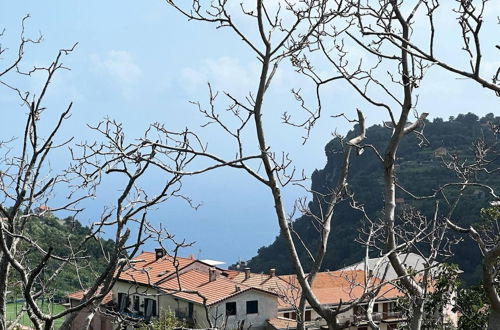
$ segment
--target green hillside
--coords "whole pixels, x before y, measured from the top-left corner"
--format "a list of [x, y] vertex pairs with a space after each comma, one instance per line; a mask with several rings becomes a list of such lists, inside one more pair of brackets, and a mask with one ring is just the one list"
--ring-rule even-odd
[[[47, 295], [44, 299], [53, 299], [57, 301], [62, 298], [68, 293], [78, 290], [82, 287], [89, 287], [93, 282], [97, 274], [101, 272], [107, 265], [104, 255], [113, 249], [115, 243], [111, 240], [95, 239], [86, 242], [84, 250], [76, 256], [81, 258], [78, 263], [78, 268], [72, 263], [68, 263], [53, 281], [48, 282], [45, 291]], [[42, 217], [30, 217], [25, 230], [26, 235], [36, 242], [45, 250], [52, 248], [53, 255], [64, 257], [71, 255], [71, 247], [78, 246], [90, 232], [90, 228], [83, 226], [78, 220], [71, 218], [59, 219], [48, 212]], [[41, 259], [41, 253], [34, 249], [22, 248], [18, 250], [25, 252], [23, 256], [18, 256], [24, 265], [32, 269]], [[38, 287], [45, 284], [53, 273], [59, 268], [60, 261], [51, 260], [39, 277]], [[12, 270], [9, 288], [13, 296], [18, 290], [19, 282], [16, 277], [16, 273]]]
[[[417, 136], [411, 135], [404, 139], [398, 151], [397, 169], [399, 182], [414, 194], [427, 195], [432, 193], [435, 188], [444, 183], [456, 180], [455, 174], [443, 166], [443, 160], [454, 155], [470, 163], [474, 157], [472, 145], [480, 136], [488, 143], [494, 143], [495, 138], [488, 126], [488, 121], [500, 125], [500, 118], [490, 114], [481, 119], [470, 113], [445, 121], [439, 118], [427, 123], [424, 131], [429, 144], [419, 147]], [[350, 208], [346, 201], [338, 206], [334, 217], [328, 252], [326, 256], [323, 269], [336, 269], [360, 260], [364, 252], [360, 245], [355, 242], [361, 222], [361, 213]], [[382, 165], [373, 152], [366, 150], [362, 155], [352, 158], [349, 181], [351, 190], [355, 193], [357, 201], [362, 203], [370, 216], [376, 216], [383, 206]], [[270, 268], [277, 268], [280, 273], [293, 273], [286, 248], [279, 235], [271, 245], [260, 248], [257, 255], [248, 262], [253, 271], [266, 271]], [[340, 156], [339, 141], [334, 139], [327, 144], [325, 148], [327, 163], [323, 169], [317, 170], [312, 174], [311, 190], [326, 193], [336, 182]], [[454, 249], [455, 255], [450, 261], [459, 264], [464, 273], [462, 278], [469, 284], [477, 281], [479, 273], [479, 252], [474, 243], [467, 239]], [[472, 189], [461, 202], [455, 212], [455, 220], [463, 226], [479, 221], [480, 209], [488, 205], [489, 197], [481, 191]], [[366, 144], [372, 144], [382, 153], [390, 135], [391, 130], [376, 124], [367, 130]], [[294, 222], [294, 228], [313, 249], [317, 238], [317, 232], [310, 218], [305, 215]], [[415, 201], [403, 192], [398, 190], [397, 197], [404, 198], [404, 205], [410, 205], [419, 208], [425, 215], [430, 215], [433, 210], [434, 201]], [[500, 188], [500, 175], [486, 175], [477, 179]], [[311, 201], [310, 206], [313, 212], [318, 213], [318, 201]], [[304, 261], [308, 263], [304, 251], [300, 251]], [[500, 161], [496, 158], [496, 167]]]

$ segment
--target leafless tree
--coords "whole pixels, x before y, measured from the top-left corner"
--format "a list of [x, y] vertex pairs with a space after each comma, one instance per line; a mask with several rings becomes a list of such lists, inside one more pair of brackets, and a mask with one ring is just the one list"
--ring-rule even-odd
[[[223, 160], [203, 150], [203, 155], [213, 160], [217, 166], [229, 166], [242, 169], [269, 188], [275, 208], [276, 216], [304, 296], [302, 307], [308, 302], [327, 322], [331, 329], [342, 328], [348, 324], [338, 324], [336, 317], [341, 309], [333, 311], [320, 304], [311, 288], [315, 274], [321, 267], [332, 227], [332, 218], [338, 201], [350, 199], [353, 206], [362, 209], [350, 195], [348, 187], [348, 171], [352, 150], [373, 152], [380, 161], [384, 187], [384, 201], [383, 214], [380, 224], [370, 219], [372, 234], [376, 232], [383, 240], [381, 251], [397, 274], [401, 287], [411, 299], [409, 329], [421, 329], [433, 264], [449, 253], [450, 246], [456, 243], [445, 235], [450, 226], [440, 214], [436, 204], [435, 216], [428, 219], [413, 209], [399, 217], [396, 211], [396, 190], [412, 195], [410, 191], [399, 183], [395, 167], [401, 142], [410, 134], [415, 134], [422, 145], [428, 143], [423, 132], [428, 112], [418, 112], [418, 89], [424, 80], [427, 71], [437, 66], [473, 80], [498, 94], [498, 71], [491, 81], [483, 77], [480, 70], [482, 56], [479, 38], [485, 1], [474, 7], [471, 1], [458, 1], [457, 13], [465, 50], [471, 61], [471, 70], [458, 68], [439, 58], [436, 51], [434, 14], [439, 6], [437, 1], [403, 1], [391, 0], [369, 1], [282, 1], [273, 12], [266, 2], [257, 0], [253, 5], [241, 4], [242, 15], [255, 23], [255, 29], [249, 32], [240, 26], [227, 1], [213, 1], [205, 7], [200, 1], [195, 1], [187, 8], [175, 1], [166, 1], [190, 20], [208, 22], [233, 31], [259, 60], [261, 67], [258, 87], [244, 99], [239, 99], [227, 91], [223, 93], [230, 103], [227, 110], [240, 120], [236, 127], [231, 127], [216, 110], [220, 95], [209, 86], [208, 110], [199, 103], [195, 103], [209, 124], [218, 125], [234, 139], [237, 147], [237, 156], [230, 160]], [[310, 108], [299, 90], [291, 91], [299, 105], [306, 113], [306, 120], [296, 120], [288, 113], [282, 114], [283, 123], [305, 128], [304, 142], [322, 113], [323, 103], [321, 95], [322, 87], [333, 82], [344, 81], [372, 108], [382, 110], [387, 119], [384, 124], [391, 133], [385, 150], [378, 150], [373, 146], [363, 144], [365, 134], [363, 113], [358, 109], [358, 135], [350, 140], [340, 139], [342, 151], [337, 182], [327, 194], [312, 192], [324, 207], [313, 217], [319, 231], [318, 248], [312, 251], [294, 232], [291, 217], [287, 215], [283, 202], [283, 187], [298, 182], [292, 163], [287, 154], [280, 155], [269, 146], [263, 123], [267, 90], [280, 63], [288, 58], [297, 71], [311, 78], [316, 87], [316, 103]], [[400, 254], [411, 250], [419, 252], [429, 264], [422, 273], [415, 273], [406, 268]], [[429, 20], [430, 31], [429, 52], [417, 45], [420, 39], [414, 36], [414, 21], [423, 17]], [[306, 275], [297, 250], [300, 245], [312, 261], [312, 271]], [[318, 63], [318, 53], [323, 55], [323, 61], [334, 70], [329, 76]], [[248, 156], [246, 147], [253, 142], [258, 146], [259, 152]], [[365, 53], [356, 61], [351, 58], [354, 49]], [[255, 141], [243, 140], [243, 132], [252, 132]], [[293, 19], [281, 19], [283, 12], [290, 14]], [[334, 116], [351, 117], [343, 113]], [[420, 248], [423, 244], [427, 246], [425, 252]], [[263, 169], [265, 174], [259, 175], [259, 169]]]
[[[458, 75], [475, 81], [483, 87], [491, 90], [500, 96], [500, 89], [499, 78], [500, 68], [496, 68], [491, 77], [486, 79], [482, 70], [484, 64], [483, 53], [484, 49], [490, 51], [495, 48], [499, 49], [499, 45], [491, 44], [485, 44], [480, 35], [485, 22], [485, 15], [490, 4], [487, 0], [457, 0], [452, 3], [441, 3], [437, 1], [428, 1], [424, 0], [410, 1], [384, 0], [375, 5], [362, 1], [356, 1], [359, 9], [358, 23], [363, 37], [375, 37], [399, 48], [404, 47], [409, 54], [416, 59], [423, 60]], [[446, 46], [441, 44], [437, 37], [443, 33], [444, 28], [439, 20], [441, 16], [456, 16], [456, 29], [462, 40], [462, 48], [457, 50], [462, 52], [470, 67], [466, 68], [458, 66], [449, 58], [442, 58], [441, 52]], [[353, 34], [348, 34], [362, 47], [369, 52], [377, 56], [381, 55], [381, 50], [382, 43], [376, 41], [369, 43], [362, 42]], [[407, 37], [392, 28], [393, 24], [400, 21], [402, 8], [406, 8], [409, 14], [405, 17], [408, 33]], [[418, 20], [420, 36], [423, 31], [427, 34], [426, 38], [419, 37], [417, 41], [411, 40], [414, 31], [412, 25]], [[369, 16], [375, 19], [382, 19], [384, 23], [373, 25], [367, 24], [367, 20], [363, 20], [363, 16]]]
[[490, 304], [488, 324], [488, 329], [500, 329], [500, 299], [498, 289], [500, 255], [499, 204], [500, 197], [495, 190], [480, 176], [489, 176], [499, 171], [497, 162], [499, 154], [498, 147], [498, 127], [493, 123], [489, 123], [494, 139], [489, 143], [483, 138], [476, 141], [473, 146], [475, 157], [471, 160], [466, 160], [454, 155], [445, 161], [445, 166], [454, 173], [459, 180], [442, 188], [445, 191], [454, 192], [456, 196], [453, 201], [454, 206], [458, 205], [468, 190], [477, 189], [484, 191], [493, 199], [491, 207], [482, 210], [484, 221], [464, 228], [456, 224], [452, 211], [446, 219], [448, 224], [453, 230], [471, 237], [476, 243], [482, 255], [482, 282], [486, 296]]
[[[315, 215], [314, 220], [319, 232], [316, 250], [310, 250], [304, 245], [313, 264], [312, 268], [307, 275], [299, 257], [297, 244], [301, 245], [300, 237], [296, 237], [293, 228], [292, 216], [285, 209], [282, 195], [284, 186], [302, 181], [302, 177], [296, 175], [292, 163], [287, 154], [280, 155], [268, 145], [263, 121], [265, 109], [264, 102], [268, 88], [277, 69], [283, 59], [292, 57], [292, 62], [298, 61], [295, 54], [317, 46], [311, 41], [323, 33], [323, 27], [329, 25], [336, 18], [345, 16], [349, 8], [342, 1], [329, 3], [325, 1], [279, 2], [276, 9], [272, 10], [262, 1], [256, 1], [255, 5], [242, 4], [240, 14], [254, 22], [256, 33], [244, 31], [234, 19], [227, 1], [214, 1], [205, 8], [200, 1], [193, 1], [191, 8], [186, 8], [174, 1], [166, 1], [190, 20], [214, 23], [217, 27], [231, 29], [249, 48], [259, 60], [261, 70], [257, 89], [241, 100], [228, 92], [224, 92], [231, 105], [226, 109], [240, 120], [236, 127], [232, 127], [222, 119], [215, 107], [219, 97], [209, 84], [209, 102], [207, 110], [199, 102], [195, 103], [201, 112], [207, 119], [207, 125], [216, 124], [235, 140], [238, 155], [232, 160], [224, 160], [205, 151], [193, 151], [215, 161], [214, 166], [197, 172], [221, 166], [228, 166], [242, 169], [270, 189], [275, 208], [276, 216], [293, 264], [302, 293], [309, 304], [328, 324], [331, 329], [341, 329], [349, 324], [338, 324], [337, 315], [346, 311], [367, 297], [366, 294], [355, 302], [334, 310], [322, 305], [313, 292], [311, 285], [315, 275], [321, 268], [326, 251], [335, 209], [339, 202], [351, 198], [347, 186], [347, 180], [352, 151], [361, 152], [360, 144], [365, 138], [364, 116], [361, 110], [357, 110], [357, 119], [352, 121], [358, 124], [358, 135], [350, 139], [338, 138], [342, 147], [337, 184], [326, 194], [317, 193], [315, 197], [323, 205], [321, 215]], [[299, 92], [294, 91], [294, 95], [310, 116], [304, 123], [295, 123], [287, 113], [283, 115], [283, 122], [296, 126], [305, 127], [308, 133], [321, 113], [321, 106], [310, 112], [305, 106]], [[250, 131], [253, 136], [253, 143], [258, 146], [258, 153], [248, 156], [246, 146], [251, 143], [241, 137]], [[317, 95], [319, 104], [319, 87], [326, 82], [345, 78], [339, 72], [336, 77], [317, 82]], [[282, 11], [286, 12], [291, 18], [284, 20]], [[264, 175], [259, 174], [259, 168], [264, 169]], [[301, 210], [308, 213], [306, 208]]]
[[[431, 230], [424, 236], [426, 240], [433, 236], [433, 241], [427, 241], [428, 246], [433, 252], [425, 258], [430, 264], [449, 249], [451, 242], [446, 240], [447, 222], [435, 216], [433, 220], [424, 220], [416, 214], [399, 223], [396, 208], [396, 192], [398, 188], [405, 192], [409, 192], [398, 183], [395, 167], [398, 148], [402, 140], [411, 133], [416, 134], [423, 144], [428, 143], [423, 133], [423, 129], [427, 113], [417, 114], [417, 90], [424, 80], [426, 73], [433, 64], [478, 82], [484, 87], [498, 93], [498, 81], [495, 75], [491, 82], [481, 77], [481, 47], [479, 36], [486, 0], [475, 6], [469, 1], [459, 1], [456, 11], [463, 38], [464, 48], [471, 60], [471, 71], [457, 68], [443, 60], [438, 60], [436, 56], [435, 33], [434, 14], [439, 6], [438, 1], [388, 1], [351, 1], [350, 14], [343, 24], [331, 25], [322, 25], [321, 32], [312, 36], [312, 41], [322, 52], [326, 59], [363, 99], [373, 106], [386, 111], [389, 120], [384, 125], [393, 132], [384, 151], [375, 150], [374, 146], [358, 146], [373, 150], [383, 165], [384, 191], [384, 202], [382, 227], [385, 231], [383, 249], [399, 277], [400, 282], [410, 298], [412, 309], [408, 325], [412, 329], [421, 329], [426, 297], [427, 285], [418, 279], [423, 274], [410, 274], [398, 256], [402, 252], [407, 248], [418, 249], [414, 242], [424, 237], [416, 232]], [[294, 53], [294, 63], [298, 70], [311, 78], [319, 88], [325, 81], [330, 82], [338, 77], [322, 77], [317, 67], [311, 64], [311, 53], [306, 50]], [[417, 46], [413, 28], [416, 18], [427, 17], [430, 23], [430, 40], [428, 53]], [[356, 62], [350, 56], [354, 47], [359, 47], [367, 55]], [[418, 220], [419, 225], [413, 229], [407, 226], [409, 219]], [[415, 118], [413, 124], [409, 121], [413, 113]]]
[[[415, 129], [425, 116], [421, 117], [411, 126], [408, 122], [408, 116], [415, 107], [418, 99], [415, 92], [423, 81], [424, 75], [431, 65], [439, 67], [477, 82], [483, 87], [489, 89], [499, 95], [500, 88], [498, 77], [500, 68], [493, 72], [491, 79], [485, 77], [482, 69], [483, 59], [483, 49], [492, 49], [493, 45], [484, 43], [480, 35], [484, 22], [487, 1], [455, 1], [455, 9], [437, 1], [404, 1], [390, 0], [375, 2], [356, 1], [354, 18], [351, 24], [356, 28], [345, 30], [348, 38], [367, 52], [378, 59], [377, 66], [389, 61], [397, 61], [399, 79], [395, 77], [395, 69], [390, 72], [392, 82], [397, 81], [403, 91], [402, 97], [390, 92], [387, 84], [374, 77], [375, 70], [363, 71], [360, 66], [349, 75], [343, 74], [352, 82], [364, 80], [366, 85], [352, 85], [372, 104], [384, 107], [389, 111], [393, 129], [393, 133], [388, 146], [382, 156], [384, 167], [385, 193], [384, 219], [386, 228], [386, 250], [396, 249], [399, 241], [408, 242], [409, 238], [397, 240], [401, 233], [396, 224], [395, 209], [395, 194], [397, 186], [408, 194], [408, 191], [399, 185], [394, 168], [398, 146], [403, 137]], [[479, 183], [474, 174], [480, 171], [488, 171], [491, 160], [484, 157], [487, 150], [476, 145], [476, 155], [480, 155], [475, 163], [469, 164], [453, 161], [448, 163], [447, 167], [453, 169], [462, 180], [435, 188], [434, 198], [446, 189], [460, 187], [461, 191], [454, 203], [459, 203], [463, 191], [471, 187], [479, 187], [491, 194], [494, 199], [499, 199], [488, 185]], [[436, 37], [444, 28], [436, 22], [439, 12], [449, 10], [443, 15], [457, 15], [458, 30], [462, 38], [462, 49], [469, 60], [469, 69], [458, 67], [449, 59], [439, 57], [443, 46], [439, 45]], [[425, 302], [422, 288], [412, 283], [397, 257], [396, 253], [391, 253], [389, 258], [393, 267], [401, 278], [401, 282], [414, 300], [414, 316], [410, 318], [410, 328], [418, 330], [421, 326], [420, 315]], [[498, 295], [492, 282], [498, 267], [498, 254], [485, 248], [478, 237], [492, 237], [477, 235], [472, 236], [478, 243], [485, 258], [486, 268], [484, 282], [489, 284], [487, 290], [490, 301], [498, 303]], [[400, 114], [396, 121], [389, 105], [376, 102], [369, 95], [369, 85], [378, 85], [387, 92], [388, 97], [397, 101]], [[497, 329], [499, 322], [494, 308], [489, 327]], [[347, 63], [337, 60], [336, 66], [346, 72]], [[422, 27], [428, 31], [428, 38], [422, 43]], [[418, 20], [420, 37], [415, 36], [414, 25]], [[445, 229], [451, 223], [447, 221], [440, 225]], [[452, 203], [448, 218], [452, 216], [454, 208]], [[461, 228], [462, 232], [468, 231], [474, 234], [474, 230]], [[425, 137], [417, 132], [425, 143]]]
[[[6, 63], [0, 71], [0, 84], [19, 98], [25, 118], [19, 137], [1, 141], [0, 148], [2, 152], [0, 178], [0, 329], [11, 329], [16, 327], [16, 323], [8, 324], [6, 318], [6, 302], [9, 279], [14, 276], [19, 279], [22, 297], [26, 302], [24, 309], [36, 329], [51, 329], [56, 319], [67, 317], [60, 329], [70, 329], [77, 312], [85, 308], [92, 312], [86, 322], [88, 327], [97, 308], [102, 300], [111, 289], [118, 275], [144, 242], [153, 235], [144, 231], [148, 218], [148, 210], [171, 198], [181, 198], [191, 203], [190, 199], [182, 195], [181, 172], [197, 156], [174, 149], [184, 150], [189, 133], [167, 134], [164, 130], [162, 143], [172, 146], [170, 150], [157, 151], [154, 145], [143, 143], [151, 140], [156, 126], [152, 126], [141, 139], [128, 140], [121, 124], [107, 118], [94, 126], [89, 126], [101, 141], [90, 143], [74, 143], [75, 137], [61, 138], [65, 121], [69, 119], [72, 103], [59, 113], [51, 128], [45, 129], [51, 117], [51, 112], [47, 107], [47, 96], [55, 75], [62, 70], [67, 70], [62, 61], [74, 48], [60, 50], [49, 65], [27, 69], [24, 60], [27, 47], [40, 42], [42, 38], [32, 39], [25, 36], [24, 27], [27, 17], [22, 20], [22, 30], [19, 44], [13, 60]], [[82, 202], [89, 202], [99, 196], [98, 188], [110, 176], [117, 178], [120, 186], [113, 189], [119, 191], [112, 206], [104, 210], [100, 218], [95, 220], [91, 225], [89, 234], [80, 241], [69, 238], [50, 244], [63, 244], [72, 252], [65, 255], [57, 255], [51, 245], [47, 250], [27, 229], [29, 222], [49, 212], [75, 216], [84, 210]], [[89, 287], [85, 287], [86, 292], [79, 304], [57, 313], [51, 314], [42, 309], [37, 299], [48, 294], [54, 282], [64, 269], [71, 268], [78, 274], [80, 270], [90, 267], [87, 247], [90, 242], [100, 239], [104, 234], [113, 237], [114, 247], [105, 256], [107, 264], [102, 272], [94, 272], [94, 283]], [[142, 188], [142, 179], [157, 168], [157, 164], [169, 164], [170, 172], [162, 171], [162, 182], [157, 191]], [[25, 91], [15, 85], [20, 77], [29, 79], [35, 76], [44, 78], [37, 92]], [[72, 163], [67, 168], [51, 167], [51, 160], [60, 159], [65, 150]], [[49, 263], [56, 266], [48, 276], [41, 276]], [[27, 260], [28, 254], [39, 256], [34, 265]], [[3, 56], [8, 54], [5, 48], [0, 49]], [[155, 164], [149, 161], [154, 158]]]

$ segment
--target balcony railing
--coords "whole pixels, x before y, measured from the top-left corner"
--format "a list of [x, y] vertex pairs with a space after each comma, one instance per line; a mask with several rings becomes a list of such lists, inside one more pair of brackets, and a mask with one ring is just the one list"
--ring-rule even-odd
[[398, 318], [403, 318], [403, 313], [398, 311], [393, 311], [391, 312], [384, 312], [383, 315], [383, 319], [391, 319], [395, 318], [400, 319]]
[[145, 315], [141, 312], [137, 312], [120, 311], [120, 314], [124, 315], [130, 318], [143, 320], [144, 318], [145, 320]]
[[[391, 312], [378, 312], [372, 313], [372, 319], [377, 322], [388, 319], [398, 319], [403, 318], [403, 316], [402, 312], [399, 312], [393, 311]], [[367, 319], [366, 314], [362, 313], [364, 314], [359, 314], [347, 316], [342, 316], [338, 317], [338, 322], [340, 323], [344, 323], [348, 322], [355, 323], [367, 322]]]
[[[367, 321], [367, 317], [366, 314], [358, 314], [356, 315], [352, 315], [350, 318], [351, 322], [356, 323], [363, 322]], [[383, 313], [375, 312], [376, 313], [372, 313], [372, 317], [373, 321], [381, 321], [383, 318]]]

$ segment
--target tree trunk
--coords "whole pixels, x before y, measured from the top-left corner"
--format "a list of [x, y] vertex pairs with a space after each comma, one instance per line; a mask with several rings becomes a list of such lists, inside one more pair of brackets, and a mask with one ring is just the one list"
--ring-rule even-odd
[[305, 295], [301, 295], [300, 301], [297, 312], [297, 330], [305, 330], [305, 311], [306, 299]]
[[493, 309], [490, 309], [490, 313], [488, 319], [488, 330], [500, 330], [500, 312]]
[[409, 329], [412, 330], [420, 330], [422, 326], [424, 313], [424, 302], [420, 299], [412, 305], [411, 317], [409, 321]]
[[6, 308], [7, 298], [7, 289], [9, 265], [7, 260], [2, 253], [0, 260], [0, 330], [6, 330], [6, 320], [7, 312]]
[[366, 313], [366, 315], [368, 322], [368, 326], [373, 330], [378, 330], [381, 328], [374, 322], [373, 317], [373, 309], [377, 299], [373, 298], [369, 301]]
[[44, 325], [44, 330], [51, 330], [53, 327], [53, 321], [51, 320], [47, 321], [46, 321]]
[[[498, 270], [496, 269], [499, 256], [498, 256], [500, 249], [500, 244], [497, 244], [494, 248], [488, 251], [484, 254], [483, 265], [483, 285], [485, 292], [486, 296], [490, 303], [490, 312], [488, 320], [488, 330], [496, 329], [500, 329], [500, 298], [497, 289], [496, 284], [496, 275]], [[485, 246], [485, 244], [483, 243], [479, 246]], [[479, 242], [483, 242], [482, 240], [476, 240]], [[482, 248], [483, 252], [486, 248]]]

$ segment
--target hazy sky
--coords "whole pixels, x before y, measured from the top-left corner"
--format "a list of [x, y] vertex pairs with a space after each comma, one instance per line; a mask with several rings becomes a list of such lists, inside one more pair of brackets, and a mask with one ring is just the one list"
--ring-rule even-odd
[[[32, 16], [27, 23], [27, 35], [36, 36], [40, 31], [45, 38], [42, 44], [28, 47], [26, 65], [43, 65], [52, 59], [60, 48], [68, 48], [78, 41], [75, 52], [63, 61], [72, 70], [59, 74], [51, 87], [48, 104], [54, 114], [70, 101], [74, 101], [73, 114], [64, 127], [63, 135], [75, 135], [78, 140], [91, 140], [95, 138], [85, 125], [94, 123], [107, 116], [124, 123], [129, 138], [139, 137], [151, 122], [161, 122], [173, 130], [188, 127], [200, 131], [214, 152], [226, 155], [234, 155], [233, 145], [218, 130], [200, 130], [202, 119], [189, 100], [207, 101], [207, 82], [211, 82], [216, 89], [227, 90], [241, 96], [256, 88], [259, 70], [255, 56], [230, 32], [205, 23], [189, 22], [161, 0], [135, 1], [128, 0], [48, 1], [4, 1], [0, 15], [1, 27], [6, 27], [5, 36], [1, 39], [3, 47], [14, 48], [20, 29], [21, 18], [28, 13]], [[185, 193], [203, 205], [195, 212], [178, 200], [163, 206], [151, 214], [154, 221], [160, 221], [179, 237], [198, 242], [193, 248], [185, 252], [232, 263], [239, 258], [247, 259], [255, 255], [259, 246], [270, 244], [278, 233], [269, 191], [246, 175], [233, 170], [220, 170], [185, 180]], [[291, 71], [286, 63], [278, 72], [265, 104], [268, 117], [269, 144], [276, 150], [287, 150], [296, 162], [296, 166], [308, 175], [316, 168], [323, 168], [325, 161], [323, 149], [335, 130], [344, 134], [350, 126], [342, 119], [331, 119], [329, 115], [343, 112], [352, 113], [358, 106], [365, 110], [370, 125], [387, 120], [381, 110], [372, 108], [355, 95], [346, 85], [333, 86], [325, 91], [325, 117], [315, 129], [308, 143], [301, 146], [302, 131], [279, 124], [279, 115], [285, 111], [301, 114], [289, 91], [294, 87], [301, 87], [306, 96], [312, 90], [306, 79]], [[445, 117], [471, 111], [481, 115], [491, 112], [498, 114], [499, 103], [489, 90], [433, 67], [420, 90], [419, 110], [430, 112], [432, 117]], [[500, 14], [500, 1], [490, 1], [486, 17], [493, 23], [485, 25], [484, 69], [490, 78], [494, 67], [500, 63], [500, 57], [493, 45], [500, 42], [496, 16]], [[6, 88], [0, 91], [2, 137], [19, 136], [24, 110]], [[456, 49], [457, 32], [454, 17], [443, 17], [439, 39], [443, 44], [442, 55], [461, 64], [461, 54]], [[97, 216], [115, 192], [111, 182], [100, 198], [87, 204], [88, 210], [79, 217], [85, 223]], [[303, 194], [298, 188], [290, 188], [285, 198], [289, 207], [295, 198]], [[36, 79], [18, 81], [24, 89], [37, 89], [40, 81]], [[147, 184], [153, 187], [162, 177], [149, 177]], [[253, 25], [246, 22], [242, 25], [245, 31], [255, 31]]]

